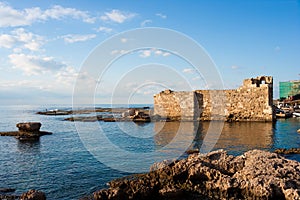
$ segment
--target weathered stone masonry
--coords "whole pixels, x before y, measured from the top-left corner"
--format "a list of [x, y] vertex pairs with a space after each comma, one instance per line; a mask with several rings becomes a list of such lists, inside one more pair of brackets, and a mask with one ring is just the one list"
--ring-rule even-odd
[[224, 118], [228, 121], [271, 121], [275, 119], [272, 107], [273, 93], [273, 78], [270, 76], [261, 76], [255, 78], [245, 79], [243, 85], [237, 89], [229, 90], [199, 90], [188, 92], [179, 91], [179, 92], [168, 90], [163, 91], [158, 94], [154, 95], [154, 114], [169, 118], [173, 120], [218, 120]]

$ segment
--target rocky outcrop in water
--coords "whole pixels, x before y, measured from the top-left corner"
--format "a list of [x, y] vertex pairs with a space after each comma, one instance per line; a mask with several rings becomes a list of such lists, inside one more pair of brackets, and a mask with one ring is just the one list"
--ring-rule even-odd
[[45, 193], [42, 192], [37, 190], [30, 190], [22, 194], [20, 195], [22, 196], [17, 195], [7, 194], [2, 194], [4, 193], [8, 193], [13, 192], [16, 190], [14, 189], [9, 189], [11, 190], [7, 190], [1, 191], [0, 189], [0, 199], [3, 200], [46, 200], [46, 196]]
[[30, 190], [26, 192], [21, 195], [20, 200], [46, 200], [46, 196], [45, 193], [44, 193], [40, 191], [34, 190]]
[[[164, 162], [162, 165], [155, 164], [152, 168], [157, 170], [145, 174], [137, 175], [109, 182], [109, 188], [95, 192], [93, 198], [96, 199], [233, 199], [300, 199], [300, 163], [295, 161], [289, 160], [282, 157], [277, 154], [258, 150], [249, 151], [240, 156], [235, 157], [226, 153], [225, 151], [219, 150], [205, 155], [197, 154], [192, 154], [186, 159], [173, 162], [166, 166]], [[156, 169], [157, 166], [164, 166], [163, 168]]]
[[284, 148], [280, 148], [278, 149], [277, 149], [273, 152], [280, 154], [300, 154], [300, 148], [292, 148], [288, 149]]
[[146, 113], [143, 111], [139, 111], [142, 109], [137, 110], [133, 109], [129, 109], [120, 114], [115, 116], [111, 114], [100, 115], [94, 116], [75, 116], [63, 119], [65, 120], [63, 121], [69, 121], [92, 122], [101, 121], [108, 122], [150, 122], [151, 120], [149, 113], [149, 110], [146, 111]]
[[22, 140], [38, 140], [40, 136], [53, 134], [51, 132], [41, 131], [40, 132], [41, 123], [39, 122], [27, 122], [23, 123], [20, 123], [16, 124], [16, 127], [20, 130], [18, 131], [4, 132], [0, 132], [0, 136], [15, 136], [17, 139]]

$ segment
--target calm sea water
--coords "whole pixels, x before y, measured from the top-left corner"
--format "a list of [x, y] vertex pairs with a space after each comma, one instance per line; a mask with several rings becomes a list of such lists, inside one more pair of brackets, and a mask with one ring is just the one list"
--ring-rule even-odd
[[[0, 106], [0, 131], [10, 131], [17, 130], [15, 126], [17, 122], [32, 121], [38, 121], [42, 123], [42, 130], [53, 132], [53, 135], [42, 136], [38, 142], [21, 142], [13, 137], [0, 137], [0, 188], [16, 188], [19, 194], [32, 188], [44, 191], [48, 199], [76, 199], [89, 194], [105, 186], [107, 181], [130, 174], [126, 170], [119, 169], [142, 169], [146, 171], [152, 163], [163, 159], [167, 156], [176, 158], [183, 153], [186, 148], [201, 148], [209, 126], [209, 122], [200, 123], [190, 122], [179, 122], [136, 124], [129, 122], [116, 123], [94, 122], [83, 122], [75, 123], [62, 120], [67, 116], [48, 116], [36, 115], [35, 112], [53, 108], [66, 109], [71, 106]], [[300, 118], [278, 120], [274, 123], [245, 122], [237, 123], [225, 123], [221, 134], [216, 142], [214, 149], [224, 148], [231, 154], [238, 155], [248, 150], [256, 148], [271, 151], [277, 148], [300, 148], [300, 134], [296, 133], [300, 126]], [[294, 155], [288, 157], [300, 161], [300, 155]], [[130, 152], [129, 156], [124, 156], [122, 152]]]

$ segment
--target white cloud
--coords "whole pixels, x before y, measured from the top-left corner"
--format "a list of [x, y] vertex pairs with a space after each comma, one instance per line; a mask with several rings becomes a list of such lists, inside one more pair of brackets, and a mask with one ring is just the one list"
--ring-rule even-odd
[[164, 57], [172, 55], [168, 52], [161, 50], [153, 48], [152, 49], [142, 50], [138, 52], [140, 52], [139, 56], [144, 58], [149, 57], [153, 54], [158, 56], [162, 56]]
[[148, 24], [152, 23], [152, 20], [145, 20], [141, 23], [141, 27], [144, 27]]
[[73, 67], [69, 66], [68, 66], [66, 67], [65, 67], [60, 70], [55, 74], [56, 80], [59, 83], [70, 86], [74, 86], [76, 78], [78, 77], [78, 73]]
[[27, 80], [15, 81], [3, 81], [3, 79], [0, 83], [1, 89], [9, 88], [18, 86], [27, 85], [31, 83], [32, 82]]
[[114, 55], [119, 53], [119, 50], [113, 50], [112, 52], [111, 50], [111, 55]]
[[190, 68], [186, 68], [182, 70], [183, 73], [187, 73], [192, 74], [195, 72], [195, 69]]
[[101, 20], [106, 21], [110, 21], [118, 23], [122, 23], [136, 16], [136, 14], [135, 13], [131, 13], [125, 12], [115, 9], [109, 12], [105, 12], [105, 15], [101, 16]]
[[17, 41], [24, 43], [24, 48], [34, 51], [38, 51], [43, 44], [44, 42], [44, 38], [41, 36], [34, 34], [30, 32], [28, 32], [24, 29], [22, 28], [18, 28], [11, 32], [16, 36]]
[[48, 18], [57, 19], [61, 19], [68, 16], [75, 19], [80, 19], [88, 23], [94, 23], [96, 19], [97, 18], [90, 17], [88, 13], [85, 11], [78, 10], [74, 8], [65, 8], [61, 6], [57, 5], [56, 5], [51, 8], [52, 9], [45, 10], [44, 15], [43, 13], [42, 18], [46, 19]]
[[18, 10], [13, 8], [7, 4], [2, 2], [0, 2], [0, 27], [8, 27], [25, 26], [30, 25], [35, 22], [38, 21], [44, 21], [50, 19], [54, 19], [58, 20], [62, 19], [66, 17], [70, 17], [74, 19], [79, 19], [85, 22], [90, 23], [94, 23], [96, 19], [97, 18], [90, 17], [88, 13], [84, 11], [78, 10], [74, 8], [67, 8], [57, 5], [55, 5], [51, 8], [43, 11], [39, 7], [27, 8], [26, 8], [22, 10]]
[[232, 68], [230, 69], [236, 70], [234, 69], [239, 69], [241, 67], [234, 65], [230, 67]]
[[121, 42], [124, 43], [125, 43], [129, 40], [126, 38], [121, 38]]
[[8, 48], [12, 48], [15, 43], [16, 42], [14, 37], [11, 35], [6, 34], [2, 34], [1, 36], [0, 34], [0, 47]]
[[163, 55], [164, 52], [161, 50], [155, 50], [154, 54], [159, 55]]
[[22, 28], [19, 28], [12, 31], [11, 30], [11, 34], [6, 34], [0, 35], [0, 47], [9, 48], [16, 47], [14, 46], [19, 45], [17, 48], [18, 49], [28, 49], [32, 51], [38, 51], [45, 41], [43, 37], [29, 32]]
[[192, 80], [198, 80], [202, 78], [199, 76], [195, 76], [197, 77], [192, 78]]
[[164, 57], [172, 55], [168, 52], [165, 52], [162, 54]]
[[69, 35], [62, 36], [62, 37], [66, 43], [67, 43], [83, 42], [94, 38], [97, 36], [94, 34], [81, 35], [73, 34], [67, 34]]
[[96, 31], [99, 32], [110, 33], [114, 30], [112, 28], [104, 27], [105, 26], [100, 26]]
[[23, 71], [25, 75], [38, 75], [48, 73], [46, 72], [56, 71], [64, 67], [66, 67], [66, 64], [57, 61], [52, 57], [40, 56], [20, 54], [10, 54], [9, 57], [10, 63], [14, 66], [12, 67]]
[[140, 51], [140, 57], [146, 58], [151, 56], [151, 52], [153, 51], [150, 50], [144, 50]]
[[122, 54], [120, 55], [126, 54], [129, 52], [126, 50], [113, 50], [112, 52], [111, 50], [111, 55]]
[[167, 56], [172, 55], [170, 53], [165, 51], [159, 50], [154, 50], [154, 54], [166, 57]]
[[163, 19], [166, 19], [168, 17], [166, 15], [159, 13], [158, 13], [155, 15]]

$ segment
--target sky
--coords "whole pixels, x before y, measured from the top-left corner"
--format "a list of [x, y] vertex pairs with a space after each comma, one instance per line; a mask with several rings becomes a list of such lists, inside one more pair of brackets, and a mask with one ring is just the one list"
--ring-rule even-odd
[[[93, 94], [94, 102], [99, 104], [120, 103], [153, 103], [153, 95], [167, 88], [174, 90], [215, 89], [230, 89], [239, 87], [244, 79], [263, 75], [274, 76], [274, 98], [279, 96], [278, 86], [280, 81], [300, 80], [300, 1], [292, 0], [256, 0], [248, 1], [230, 0], [226, 1], [218, 0], [206, 1], [202, 0], [180, 1], [152, 1], [138, 0], [92, 1], [68, 0], [16, 0], [0, 1], [0, 105], [25, 105], [72, 104], [77, 82], [83, 90], [76, 94], [84, 99], [88, 95]], [[176, 33], [188, 38], [200, 46], [214, 64], [217, 72], [211, 71], [216, 77], [220, 77], [223, 83], [222, 88], [216, 88], [208, 82], [208, 77], [180, 55], [166, 48], [156, 47], [145, 47], [129, 52], [121, 48], [124, 44], [128, 46], [136, 38], [124, 37], [128, 31], [146, 29], [150, 27], [156, 28]], [[104, 45], [106, 41], [120, 41], [115, 49], [106, 48], [109, 55], [120, 55], [100, 72], [87, 74], [83, 69], [92, 54]], [[180, 47], [185, 45], [162, 34], [155, 36], [164, 43], [170, 40], [171, 44]], [[153, 36], [146, 33], [143, 37], [145, 41]], [[103, 67], [99, 56], [99, 68]]]

